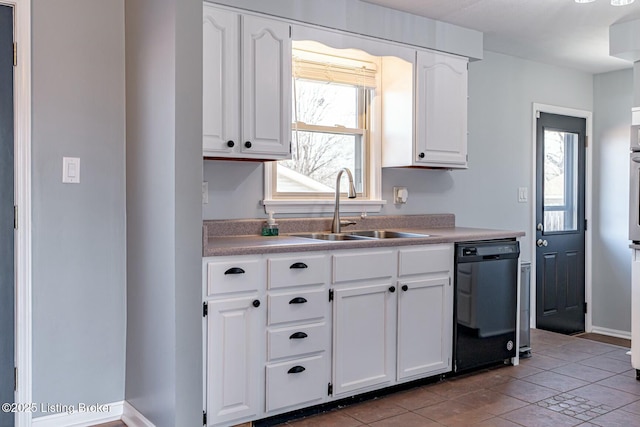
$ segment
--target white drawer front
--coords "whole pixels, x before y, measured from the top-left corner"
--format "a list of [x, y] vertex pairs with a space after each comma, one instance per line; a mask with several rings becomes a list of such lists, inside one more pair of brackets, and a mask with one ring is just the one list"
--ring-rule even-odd
[[283, 363], [267, 365], [266, 372], [266, 410], [271, 411], [296, 405], [322, 400], [327, 395], [327, 385], [329, 381], [329, 376], [324, 355], [311, 357]]
[[333, 255], [333, 283], [367, 279], [393, 277], [396, 263], [393, 250], [384, 251], [349, 253], [342, 253]]
[[328, 325], [324, 322], [291, 327], [275, 329], [268, 331], [268, 359], [271, 360], [289, 357], [296, 357], [307, 354], [329, 350], [330, 342], [330, 331]]
[[327, 276], [328, 264], [326, 255], [316, 255], [310, 256], [301, 256], [282, 258], [272, 258], [267, 261], [268, 267], [268, 285], [270, 289], [295, 286], [319, 284], [324, 283]]
[[243, 292], [258, 290], [264, 286], [264, 270], [262, 260], [258, 259], [249, 260], [214, 262], [207, 263], [207, 285], [208, 295], [212, 295]]
[[268, 323], [271, 325], [279, 323], [317, 319], [321, 319], [325, 317], [325, 313], [328, 303], [328, 292], [324, 288], [316, 290], [294, 291], [284, 293], [270, 294], [268, 298], [269, 309], [268, 313]]
[[451, 245], [433, 245], [425, 247], [408, 248], [399, 250], [399, 276], [403, 276], [432, 273], [448, 272], [452, 269], [453, 261], [453, 250]]

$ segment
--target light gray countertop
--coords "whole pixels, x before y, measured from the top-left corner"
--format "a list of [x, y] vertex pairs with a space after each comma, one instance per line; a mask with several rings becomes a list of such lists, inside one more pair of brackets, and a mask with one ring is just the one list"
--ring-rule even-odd
[[255, 235], [221, 236], [205, 235], [203, 243], [203, 257], [220, 256], [313, 251], [365, 248], [370, 248], [457, 242], [516, 238], [524, 236], [525, 232], [515, 231], [460, 227], [428, 228], [387, 228], [387, 230], [410, 232], [430, 235], [426, 237], [421, 237], [381, 239], [330, 241], [317, 240], [283, 234], [279, 236], [266, 237]]

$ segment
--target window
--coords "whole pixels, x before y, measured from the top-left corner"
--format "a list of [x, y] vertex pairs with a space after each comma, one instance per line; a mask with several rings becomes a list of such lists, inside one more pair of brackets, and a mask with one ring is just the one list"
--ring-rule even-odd
[[[291, 159], [265, 164], [265, 209], [277, 212], [308, 212], [329, 211], [318, 206], [326, 205], [332, 209], [337, 173], [341, 168], [349, 168], [353, 175], [357, 192], [357, 199], [351, 203], [353, 211], [374, 211], [380, 209], [363, 207], [363, 205], [380, 204], [380, 143], [375, 131], [376, 123], [375, 110], [378, 60], [360, 52], [347, 56], [344, 50], [329, 49], [317, 43], [294, 42], [293, 57]], [[292, 203], [297, 206], [293, 211], [277, 207]], [[347, 186], [345, 173], [340, 189], [345, 194]], [[303, 204], [314, 205], [312, 209], [303, 210]]]
[[545, 129], [544, 136], [544, 228], [546, 233], [552, 232], [577, 231], [578, 193], [578, 178], [577, 173], [578, 151], [578, 134]]

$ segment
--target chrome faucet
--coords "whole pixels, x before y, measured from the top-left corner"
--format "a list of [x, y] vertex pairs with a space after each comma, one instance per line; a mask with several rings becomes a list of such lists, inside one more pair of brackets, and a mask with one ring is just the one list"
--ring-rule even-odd
[[341, 226], [346, 226], [356, 224], [352, 221], [341, 221], [339, 213], [340, 187], [341, 178], [344, 171], [347, 173], [348, 181], [349, 181], [348, 198], [352, 199], [356, 198], [356, 192], [354, 184], [353, 177], [351, 171], [347, 168], [342, 168], [337, 174], [335, 190], [335, 206], [331, 232], [334, 233], [341, 233]]

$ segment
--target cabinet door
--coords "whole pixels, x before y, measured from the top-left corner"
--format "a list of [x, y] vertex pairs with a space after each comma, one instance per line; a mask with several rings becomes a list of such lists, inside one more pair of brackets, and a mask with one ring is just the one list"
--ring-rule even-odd
[[415, 160], [417, 165], [448, 167], [467, 167], [467, 59], [433, 52], [417, 51], [416, 94], [416, 145]]
[[291, 68], [291, 49], [290, 26], [282, 22], [251, 16], [243, 16], [242, 37], [242, 72], [243, 76], [242, 133], [241, 150], [247, 154], [271, 155], [275, 158], [286, 158], [290, 156], [291, 125], [291, 87], [292, 83]]
[[238, 14], [232, 12], [216, 9], [205, 3], [203, 13], [203, 151], [205, 156], [220, 156], [233, 151], [233, 146], [239, 145], [240, 85], [239, 71], [240, 53], [239, 31], [240, 19]]
[[451, 284], [448, 276], [420, 280], [399, 282], [398, 297], [398, 325], [397, 374], [398, 380], [407, 379], [418, 376], [447, 372], [451, 370], [452, 338], [452, 329], [453, 325], [452, 310], [453, 305]]
[[395, 319], [396, 291], [389, 283], [354, 288], [334, 289], [333, 338], [334, 351], [333, 370], [333, 392], [334, 396], [366, 388], [379, 388], [394, 380], [393, 367], [395, 363]]
[[260, 413], [264, 399], [264, 376], [261, 367], [264, 366], [265, 356], [263, 333], [266, 319], [264, 305], [254, 306], [255, 296], [209, 302], [207, 322], [207, 403], [208, 425], [228, 425], [250, 418], [254, 418]]
[[[636, 370], [640, 370], [640, 250], [634, 249], [633, 252], [633, 258], [631, 274], [632, 274], [631, 295], [631, 303], [632, 307], [631, 314], [631, 335], [631, 355], [632, 367]], [[638, 376], [638, 371], [636, 373], [636, 378], [639, 379]]]

